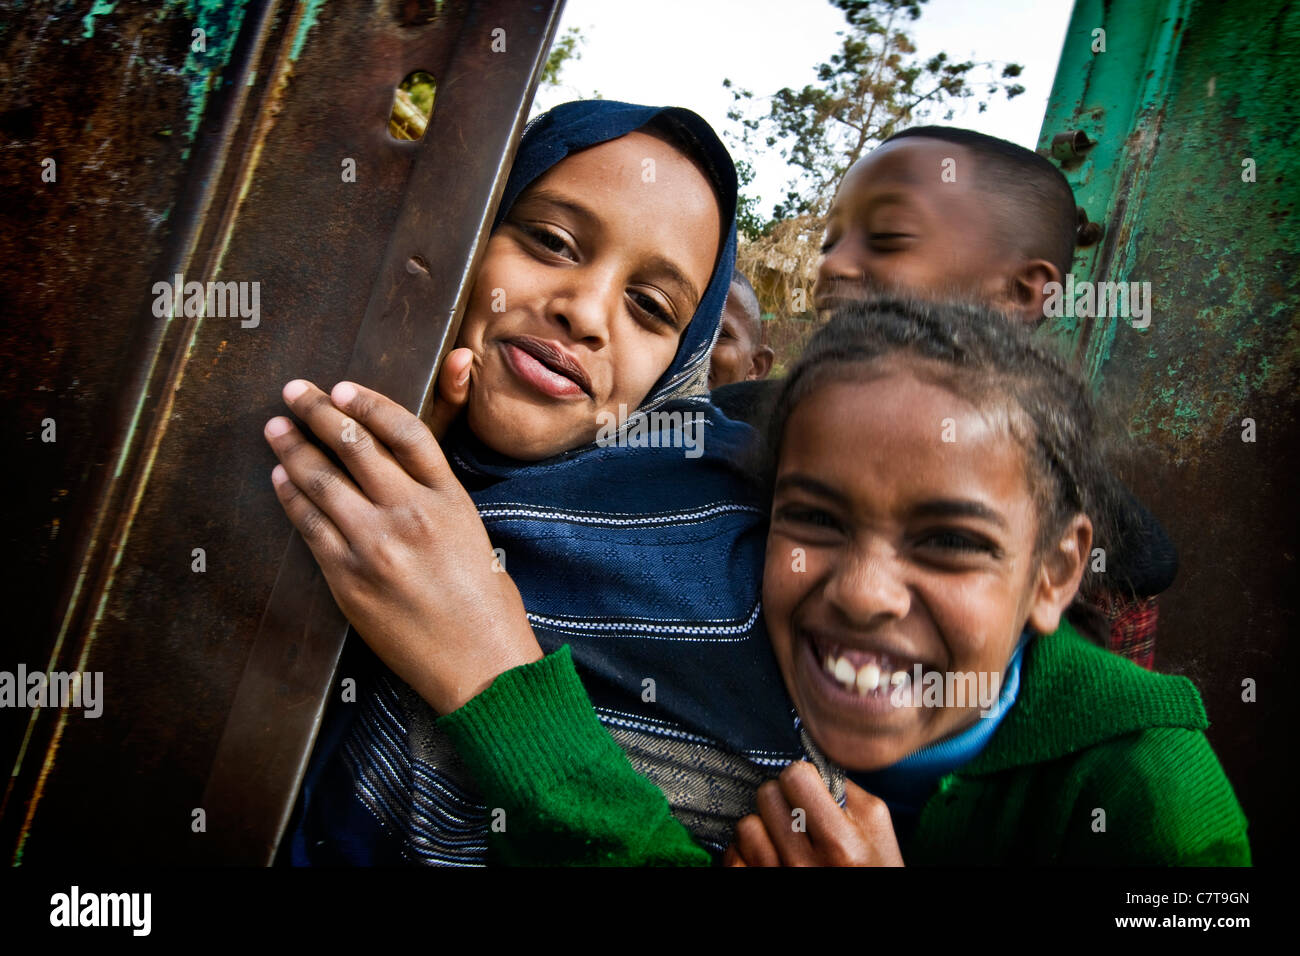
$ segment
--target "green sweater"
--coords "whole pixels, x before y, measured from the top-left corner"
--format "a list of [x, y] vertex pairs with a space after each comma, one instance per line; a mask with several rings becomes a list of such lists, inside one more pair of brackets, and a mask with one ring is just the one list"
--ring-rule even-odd
[[998, 863], [1093, 865], [1250, 865], [1246, 818], [1203, 732], [1209, 723], [1194, 684], [1184, 677], [1155, 674], [1090, 643], [1065, 622], [1056, 633], [1036, 640], [1026, 649], [1019, 697], [984, 750], [972, 761], [941, 780], [937, 791], [923, 807], [914, 835], [903, 848], [905, 861], [914, 864]]
[[711, 865], [711, 856], [672, 815], [666, 799], [654, 784], [637, 773], [624, 753], [600, 723], [574, 667], [567, 644], [541, 660], [500, 674], [490, 687], [456, 711], [438, 719], [438, 726], [447, 732], [479, 787], [490, 818], [489, 855], [493, 863], [513, 865]]
[[[1026, 650], [1019, 697], [983, 753], [944, 779], [922, 810], [915, 832], [902, 848], [908, 864], [1062, 864], [1249, 865], [1245, 818], [1203, 731], [1208, 724], [1197, 692], [1186, 678], [1154, 674], [1089, 643], [1065, 623], [1055, 634], [1037, 640]], [[439, 722], [457, 745], [496, 820], [490, 840], [493, 860], [506, 864], [707, 865], [711, 858], [674, 819], [662, 794], [636, 772], [598, 721], [565, 648], [536, 663], [502, 674], [488, 690]]]

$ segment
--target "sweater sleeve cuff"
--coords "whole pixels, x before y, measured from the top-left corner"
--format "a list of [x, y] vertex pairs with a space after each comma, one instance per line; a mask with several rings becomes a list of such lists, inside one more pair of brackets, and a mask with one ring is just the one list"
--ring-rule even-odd
[[505, 671], [484, 691], [457, 710], [438, 719], [438, 726], [449, 735], [484, 794], [514, 792], [531, 785], [545, 787], [548, 781], [568, 778], [597, 760], [624, 759], [624, 754], [600, 723], [574, 667], [570, 650], [567, 644], [539, 661]]

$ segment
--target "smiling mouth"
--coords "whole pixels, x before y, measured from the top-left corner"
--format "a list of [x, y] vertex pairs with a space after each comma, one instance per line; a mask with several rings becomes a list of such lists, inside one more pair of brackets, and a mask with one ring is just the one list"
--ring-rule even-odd
[[888, 297], [889, 291], [875, 282], [841, 279], [834, 279], [821, 281], [814, 290], [813, 305], [817, 311], [832, 311], [846, 305], [863, 303]]
[[820, 666], [824, 675], [837, 684], [846, 692], [866, 700], [876, 700], [886, 698], [897, 692], [900, 698], [910, 698], [914, 670], [919, 661], [878, 651], [854, 647], [817, 636], [805, 635], [810, 653]]
[[552, 397], [564, 397], [575, 394], [580, 391], [593, 398], [593, 389], [589, 376], [577, 361], [547, 341], [527, 336], [519, 336], [503, 341], [509, 362], [522, 377], [539, 390]]
[[820, 312], [832, 312], [840, 307], [862, 301], [861, 299], [855, 299], [851, 297], [839, 296], [821, 296], [814, 299], [814, 308]]

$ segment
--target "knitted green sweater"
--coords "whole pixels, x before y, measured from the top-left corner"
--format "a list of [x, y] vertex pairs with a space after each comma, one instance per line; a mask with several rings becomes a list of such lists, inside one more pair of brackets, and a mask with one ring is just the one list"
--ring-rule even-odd
[[937, 791], [923, 808], [915, 833], [902, 850], [910, 864], [959, 863], [1167, 865], [1250, 865], [1247, 822], [1228, 781], [1203, 732], [1208, 723], [1199, 695], [1185, 677], [1155, 674], [1086, 641], [1065, 622], [1057, 633], [1035, 640], [1027, 649], [1018, 699], [985, 749], [974, 760], [941, 780]]
[[600, 723], [574, 667], [567, 644], [541, 660], [500, 674], [490, 687], [456, 711], [438, 719], [438, 726], [447, 732], [479, 787], [490, 817], [489, 854], [493, 863], [513, 865], [710, 865], [711, 857], [672, 815], [666, 799], [656, 786], [636, 772], [624, 753]]
[[[1054, 634], [1038, 639], [1026, 650], [1019, 697], [984, 751], [975, 760], [943, 778], [902, 850], [908, 864], [1249, 865], [1245, 817], [1203, 732], [1208, 723], [1198, 693], [1186, 678], [1154, 674], [1085, 641], [1066, 623]], [[660, 791], [637, 774], [597, 720], [565, 648], [537, 662], [502, 674], [487, 691], [441, 720], [479, 784], [494, 821], [491, 850], [497, 863], [521, 864], [708, 865], [710, 857], [674, 819]]]

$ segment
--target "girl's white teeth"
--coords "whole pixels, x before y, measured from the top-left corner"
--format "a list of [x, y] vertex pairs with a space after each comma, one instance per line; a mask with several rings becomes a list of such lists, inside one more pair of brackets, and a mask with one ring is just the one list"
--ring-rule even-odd
[[845, 656], [837, 658], [831, 654], [827, 654], [823, 661], [824, 670], [848, 690], [855, 691], [861, 697], [889, 687], [898, 687], [909, 680], [910, 676], [906, 670], [899, 670], [892, 673], [884, 672], [876, 662], [870, 662], [857, 669]]
[[858, 694], [864, 694], [872, 692], [879, 686], [881, 674], [879, 666], [874, 663], [869, 663], [858, 671], [856, 677], [856, 686]]

